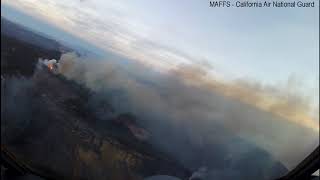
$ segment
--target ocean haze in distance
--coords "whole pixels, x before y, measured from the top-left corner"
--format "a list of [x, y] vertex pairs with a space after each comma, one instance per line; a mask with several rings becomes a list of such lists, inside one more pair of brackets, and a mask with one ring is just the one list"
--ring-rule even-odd
[[[94, 6], [98, 1], [94, 2], [78, 3], [67, 1], [65, 3], [48, 1], [47, 5], [39, 3], [32, 6], [32, 3], [25, 1], [19, 1], [21, 4], [9, 3], [4, 1], [4, 4], [10, 5], [11, 12], [15, 7], [20, 9], [13, 11], [19, 14], [21, 10], [30, 14], [29, 16], [22, 16], [26, 18], [36, 15], [50, 23], [54, 23], [55, 29], [50, 25], [50, 30], [52, 37], [57, 29], [64, 29], [64, 30], [83, 38], [95, 44], [94, 47], [100, 46], [105, 52], [97, 51], [97, 48], [87, 48], [96, 53], [103, 54], [107, 57], [112, 56], [113, 53], [122, 55], [117, 60], [122, 59], [125, 64], [131, 61], [137, 61], [156, 71], [165, 72], [175, 69], [187, 79], [195, 75], [194, 70], [201, 73], [200, 78], [194, 80], [197, 81], [203, 81], [210, 86], [210, 81], [220, 81], [224, 84], [225, 77], [219, 64], [212, 65], [210, 59], [200, 59], [176, 48], [167, 47], [149, 39], [158, 37], [156, 36], [147, 38], [143, 37], [137, 32], [133, 33], [126, 29], [127, 17], [121, 11], [123, 7], [120, 3], [109, 3], [110, 7], [100, 6], [109, 9], [110, 16], [101, 16], [100, 8]], [[298, 122], [302, 119], [304, 119], [301, 124], [314, 129], [319, 129], [318, 124], [319, 105], [318, 98], [313, 98], [319, 96], [318, 86], [315, 85], [319, 82], [314, 77], [305, 79], [299, 74], [288, 74], [290, 75], [281, 81], [268, 79], [274, 81], [270, 84], [266, 83], [255, 74], [246, 77], [236, 76], [231, 79], [233, 86], [238, 86], [239, 82], [243, 87], [237, 88], [241, 94], [231, 91], [232, 96], [267, 111], [272, 112], [275, 108], [274, 104], [280, 104], [277, 102], [284, 101], [285, 105], [280, 107], [276, 106], [276, 114]], [[243, 71], [242, 66], [252, 66], [250, 70], [261, 69], [256, 66], [256, 62], [267, 63], [267, 61], [255, 60], [251, 63], [242, 63], [239, 67], [228, 63], [228, 67], [237, 67], [237, 69], [226, 74], [238, 73]], [[136, 31], [135, 27], [145, 32], [145, 26], [138, 26], [139, 22], [133, 21], [127, 25]], [[279, 71], [273, 71], [287, 74], [287, 71], [292, 69], [294, 64], [290, 60], [290, 66], [287, 66]], [[51, 11], [54, 10], [58, 12], [64, 11], [65, 15], [60, 17], [53, 13], [41, 14], [45, 11]], [[312, 65], [304, 75], [308, 74], [314, 70], [318, 73], [317, 66]], [[310, 19], [304, 22], [308, 31], [313, 25]], [[83, 43], [70, 38], [70, 42], [87, 47], [89, 46]], [[251, 93], [260, 91], [264, 89], [262, 93], [258, 94], [258, 101], [255, 96], [249, 97]], [[4, 15], [15, 17], [21, 21], [22, 18], [17, 18], [15, 13], [5, 13]], [[274, 68], [280, 68], [279, 63], [283, 63], [283, 61], [274, 62]], [[296, 13], [299, 15], [298, 21], [302, 23], [301, 10]], [[275, 90], [282, 91], [279, 98], [279, 93], [271, 93]], [[291, 116], [291, 108], [298, 112]], [[275, 75], [270, 71], [262, 71], [266, 74]], [[317, 63], [317, 60], [313, 61], [311, 59], [306, 62]], [[303, 63], [300, 65], [308, 65], [311, 63]], [[282, 18], [288, 18], [286, 13]], [[93, 11], [93, 7], [97, 8], [97, 11]], [[34, 12], [29, 10], [26, 8], [32, 8]], [[4, 6], [4, 11], [9, 6]], [[315, 53], [309, 53], [312, 57]], [[60, 30], [59, 34], [65, 31]], [[236, 37], [235, 41], [240, 41]], [[271, 58], [271, 62], [276, 61]], [[289, 107], [292, 103], [294, 107]], [[302, 105], [295, 106], [297, 103]], [[272, 25], [279, 22], [273, 22]], [[228, 62], [234, 59], [228, 59]], [[71, 31], [77, 29], [79, 31]], [[243, 62], [240, 58], [239, 62]], [[198, 73], [195, 77], [199, 77]]]
[[75, 49], [75, 50], [79, 50], [81, 52], [91, 52], [93, 56], [93, 54], [101, 56], [105, 55], [105, 51], [104, 51], [88, 42], [77, 37], [58, 28], [43, 21], [42, 21], [36, 17], [33, 17], [27, 14], [20, 11], [18, 11], [14, 8], [6, 5], [5, 4], [1, 4], [1, 16], [11, 21], [24, 26], [29, 29], [34, 31], [44, 36], [58, 41]]
[[314, 74], [319, 74], [318, 61], [319, 56], [318, 29], [318, 16], [319, 12], [317, 8], [245, 8], [231, 8], [227, 9], [219, 8], [209, 8], [208, 1], [190, 1], [182, 3], [174, 1], [151, 3], [144, 0], [138, 2], [112, 1], [76, 1], [70, 0], [56, 1], [46, 0], [38, 2], [27, 0], [8, 1], [4, 0], [2, 4], [9, 5], [34, 17], [38, 18], [89, 41], [105, 50], [111, 50], [144, 63], [154, 65], [156, 69], [171, 68], [177, 64], [182, 63], [204, 64], [210, 65], [224, 77], [231, 78], [252, 78], [264, 84], [284, 83], [292, 75], [296, 76], [306, 84], [304, 90], [308, 93], [315, 93], [312, 88], [317, 88], [318, 80]]
[[[75, 17], [70, 16], [76, 12], [81, 12], [81, 7], [74, 8], [74, 11], [70, 11], [66, 18], [77, 25], [85, 22], [84, 26], [75, 26], [78, 27], [89, 28], [87, 32], [87, 36], [95, 35], [86, 38], [85, 33], [78, 28], [79, 32], [72, 32], [78, 36], [71, 35], [70, 26], [68, 29], [68, 24], [63, 24], [68, 31], [68, 33], [50, 24], [50, 22], [65, 22], [58, 18], [58, 21], [45, 17], [41, 20], [32, 15], [23, 16], [19, 10], [15, 10], [11, 5], [2, 4], [2, 10], [6, 10], [3, 15], [9, 17], [16, 22], [21, 23], [34, 28], [37, 27], [36, 31], [43, 31], [47, 33], [52, 37], [62, 40], [74, 46], [78, 46], [96, 53], [103, 54], [103, 61], [119, 62], [109, 53], [106, 53], [108, 48], [114, 53], [119, 53], [123, 58], [124, 65], [133, 60], [137, 61], [147, 68], [152, 67], [156, 72], [163, 67], [169, 67], [168, 73], [175, 75], [190, 83], [191, 89], [171, 86], [172, 82], [161, 79], [161, 74], [157, 74], [155, 83], [162, 82], [170, 87], [163, 87], [171, 92], [181, 92], [181, 96], [176, 97], [168, 92], [167, 95], [178, 101], [173, 103], [167, 107], [177, 106], [178, 110], [173, 113], [179, 121], [173, 121], [178, 122], [186, 116], [190, 114], [196, 116], [192, 119], [202, 119], [199, 124], [187, 123], [187, 127], [185, 131], [191, 131], [191, 125], [202, 127], [202, 122], [208, 123], [212, 116], [218, 116], [211, 119], [226, 120], [224, 126], [228, 127], [234, 133], [257, 144], [261, 147], [267, 149], [279, 158], [285, 159], [283, 162], [289, 167], [293, 167], [295, 163], [300, 161], [304, 155], [311, 151], [317, 141], [316, 135], [319, 131], [318, 110], [318, 102], [314, 102], [315, 107], [309, 107], [311, 101], [318, 101], [313, 97], [318, 97], [317, 92], [313, 89], [308, 89], [306, 98], [304, 89], [301, 98], [298, 92], [305, 82], [303, 78], [293, 76], [293, 78], [289, 77], [284, 82], [269, 86], [259, 82], [265, 80], [269, 74], [271, 78], [266, 80], [273, 82], [278, 80], [273, 73], [266, 72], [267, 76], [261, 75], [261, 67], [265, 67], [270, 70], [270, 63], [266, 60], [254, 59], [260, 57], [252, 52], [261, 52], [264, 47], [269, 48], [271, 44], [264, 44], [260, 42], [266, 42], [271, 43], [267, 40], [259, 39], [257, 46], [262, 49], [253, 49], [247, 52], [248, 56], [244, 55], [240, 47], [234, 51], [226, 51], [231, 54], [238, 54], [240, 61], [236, 58], [228, 59], [223, 59], [228, 63], [228, 69], [233, 73], [238, 74], [247, 70], [254, 76], [257, 75], [258, 80], [252, 82], [250, 78], [245, 78], [245, 81], [242, 80], [229, 83], [213, 78], [208, 78], [216, 66], [219, 71], [219, 62], [217, 66], [210, 61], [206, 64], [207, 58], [200, 65], [191, 61], [194, 57], [180, 50], [160, 45], [154, 42], [148, 40], [136, 38], [135, 34], [126, 33], [127, 29], [123, 30], [121, 26], [119, 33], [115, 33], [118, 29], [108, 29], [108, 25], [95, 23], [84, 18], [83, 14]], [[139, 104], [145, 108], [144, 103], [148, 104], [146, 96], [150, 96], [157, 100], [153, 105], [164, 112], [170, 111], [165, 108], [166, 100], [160, 98], [158, 90], [154, 91], [147, 88], [144, 93], [140, 94], [138, 90], [145, 87], [136, 84], [134, 80], [132, 83], [130, 79], [123, 78], [117, 79], [111, 79], [117, 85], [127, 90], [131, 95], [134, 101], [133, 104]], [[313, 66], [319, 62], [314, 60], [312, 52], [315, 52], [315, 56], [318, 57], [318, 52], [312, 47], [311, 53], [304, 53], [309, 62], [312, 60], [312, 63], [307, 63], [306, 66], [298, 60], [292, 61], [279, 61], [279, 64], [274, 63], [274, 74], [278, 74], [280, 70], [284, 71], [281, 77], [291, 73], [286, 71], [292, 67], [295, 69], [301, 65], [305, 71], [308, 67], [312, 67], [308, 74], [313, 73], [311, 79], [305, 79], [312, 82], [318, 79], [312, 79], [314, 74], [319, 74], [318, 66]], [[103, 66], [96, 68], [96, 62], [89, 58], [88, 61], [93, 63], [87, 69], [91, 77], [105, 77]], [[51, 2], [48, 7], [56, 8], [51, 11], [63, 12], [63, 10], [70, 10], [69, 1], [55, 4]], [[245, 113], [246, 111], [239, 107], [243, 102], [262, 111], [263, 116], [250, 108], [249, 113]], [[277, 49], [271, 48], [271, 50], [266, 50], [261, 56], [272, 57], [274, 53], [278, 53], [277, 50], [281, 51], [281, 48]], [[217, 102], [209, 101], [206, 95], [207, 91], [213, 91], [217, 96]], [[212, 42], [206, 42], [209, 47], [216, 51], [213, 47], [219, 49], [219, 45], [226, 48], [230, 45], [223, 44], [223, 40], [211, 47]], [[308, 147], [300, 147], [299, 152], [295, 146], [295, 142], [308, 142]], [[126, 69], [139, 77], [144, 77], [143, 71], [135, 72], [134, 69]], [[294, 114], [294, 117], [303, 117], [300, 122], [295, 119], [291, 120], [291, 112], [297, 110], [298, 114]], [[75, 72], [70, 78], [77, 81], [82, 81], [79, 75]], [[89, 39], [96, 45], [87, 45], [91, 43], [80, 40], [81, 32], [84, 38]], [[202, 138], [200, 134], [199, 136], [190, 136], [194, 141], [200, 143]], [[296, 26], [291, 26], [294, 30], [295, 35], [305, 31], [302, 29], [296, 29]], [[157, 22], [167, 23], [161, 18], [161, 14], [157, 14]], [[280, 51], [281, 58], [286, 57], [290, 51], [288, 47], [283, 55]], [[275, 126], [271, 121], [282, 124], [288, 128], [281, 129], [282, 126]], [[224, 96], [233, 98], [236, 100], [226, 100], [230, 103], [224, 103]], [[104, 36], [99, 35], [103, 30], [112, 31]], [[20, 9], [25, 7], [24, 11], [28, 12], [26, 4], [22, 2]], [[188, 104], [188, 102], [194, 103], [198, 106], [183, 106], [183, 104]], [[117, 82], [128, 82], [130, 87], [123, 87], [123, 84]], [[277, 116], [270, 121], [268, 113]], [[163, 35], [168, 31], [161, 31], [159, 37], [167, 37]], [[139, 78], [140, 81], [153, 81], [147, 78]], [[253, 28], [250, 32], [245, 32], [247, 38], [249, 33], [256, 33]], [[102, 26], [102, 29], [90, 29], [90, 24], [94, 28]], [[247, 50], [253, 45], [243, 44]], [[96, 42], [94, 37], [101, 37], [100, 41]], [[212, 115], [212, 109], [217, 108], [217, 112]], [[53, 15], [48, 10], [49, 17], [57, 17]], [[196, 24], [196, 27], [203, 27], [204, 24]], [[83, 9], [89, 14], [91, 13], [90, 9]], [[39, 3], [39, 7], [47, 7], [43, 4]], [[158, 38], [154, 33], [150, 38]], [[115, 17], [112, 22], [121, 16], [121, 12], [120, 15]], [[283, 31], [279, 31], [278, 37], [282, 35]], [[138, 103], [137, 101], [145, 98], [146, 100]], [[93, 86], [90, 88], [97, 88], [88, 82], [84, 82]], [[292, 156], [290, 150], [296, 150]], [[281, 42], [289, 37], [284, 36]], [[269, 61], [277, 62], [270, 57]], [[196, 87], [197, 90], [194, 96], [194, 87]], [[226, 44], [233, 39], [228, 38]], [[194, 48], [189, 52], [197, 52]], [[191, 99], [196, 95], [199, 99]], [[312, 33], [307, 39], [313, 38]], [[271, 139], [277, 133], [276, 139]], [[275, 26], [283, 30], [282, 26]], [[244, 57], [251, 57], [246, 61]], [[38, 4], [33, 7], [37, 10]], [[44, 23], [43, 20], [48, 20], [48, 23]], [[291, 42], [296, 42], [291, 39], [287, 39]], [[311, 110], [316, 111], [309, 115]], [[120, 9], [124, 7], [119, 3]], [[200, 133], [191, 132], [192, 135]], [[239, 24], [233, 24], [230, 26], [241, 25]], [[317, 42], [314, 47], [319, 47]], [[98, 45], [102, 46], [101, 48], [95, 47]], [[261, 64], [253, 62], [255, 61], [261, 62]], [[90, 82], [90, 78], [84, 78]], [[191, 34], [198, 34], [196, 31]], [[150, 113], [152, 118], [155, 115]], [[117, 22], [114, 27], [118, 27]], [[100, 72], [96, 75], [95, 71]], [[64, 3], [65, 7], [60, 5]], [[130, 10], [132, 7], [126, 7]], [[86, 64], [80, 64], [81, 67]], [[259, 79], [260, 75], [264, 77]], [[279, 87], [284, 84], [285, 87]], [[305, 135], [311, 133], [311, 136]], [[255, 18], [251, 20], [257, 21]], [[172, 17], [175, 18], [179, 19], [179, 17]], [[138, 14], [137, 17], [142, 16]], [[291, 160], [294, 162], [287, 162]], [[299, 57], [303, 55], [299, 54]], [[278, 93], [279, 89], [281, 93]], [[291, 92], [286, 91], [291, 90]]]

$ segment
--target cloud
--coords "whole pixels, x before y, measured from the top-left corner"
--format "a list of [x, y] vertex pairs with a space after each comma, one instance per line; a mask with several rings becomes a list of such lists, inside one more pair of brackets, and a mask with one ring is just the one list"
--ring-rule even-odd
[[[204, 165], [209, 167], [209, 173], [211, 177], [222, 177], [230, 173], [231, 178], [252, 173], [245, 170], [240, 171], [244, 163], [252, 162], [251, 167], [259, 171], [259, 164], [266, 164], [274, 169], [276, 162], [261, 157], [269, 157], [257, 149], [261, 148], [266, 151], [289, 168], [293, 167], [318, 145], [319, 121], [319, 104], [310, 105], [309, 97], [303, 95], [296, 91], [298, 87], [304, 85], [289, 78], [285, 86], [280, 84], [272, 86], [259, 83], [254, 80], [245, 79], [230, 81], [226, 81], [215, 76], [209, 71], [215, 68], [210, 64], [199, 62], [202, 58], [192, 56], [181, 51], [154, 43], [144, 35], [146, 27], [138, 26], [133, 19], [122, 15], [116, 3], [109, 3], [113, 8], [107, 8], [108, 16], [99, 16], [92, 7], [86, 7], [76, 4], [53, 1], [43, 1], [39, 2], [31, 1], [6, 1], [6, 3], [13, 4], [21, 9], [26, 9], [34, 15], [80, 37], [129, 59], [137, 61], [137, 66], [133, 65], [128, 68], [128, 62], [118, 64], [107, 56], [104, 60], [80, 57], [72, 53], [64, 54], [59, 61], [60, 72], [69, 79], [85, 85], [96, 93], [91, 106], [94, 111], [98, 105], [94, 100], [110, 101], [114, 107], [116, 113], [130, 112], [138, 116], [138, 120], [152, 132], [153, 136], [152, 143], [175, 156], [187, 166], [195, 170]], [[97, 114], [101, 120], [109, 119], [112, 115], [98, 112]], [[161, 73], [155, 73], [145, 70], [152, 67]], [[82, 5], [91, 5], [86, 0]]]
[[[9, 1], [3, 1], [3, 3], [14, 7], [27, 13], [33, 17], [35, 17], [45, 21], [65, 31], [92, 43], [96, 46], [100, 47], [107, 51], [111, 51], [132, 60], [138, 61], [147, 65], [160, 71], [167, 71], [178, 64], [182, 63], [197, 62], [202, 63], [204, 62], [203, 58], [192, 56], [178, 49], [170, 48], [165, 46], [158, 42], [155, 42], [144, 34], [148, 34], [148, 27], [140, 23], [136, 22], [137, 20], [130, 16], [124, 15], [122, 3], [108, 2], [108, 6], [106, 8], [105, 3], [93, 3], [89, 2], [86, 4], [70, 2], [60, 2], [47, 0], [39, 2], [34, 2], [31, 0], [19, 0], [15, 2]], [[100, 5], [104, 7], [103, 12], [108, 12], [108, 15], [102, 15], [96, 12], [102, 10], [96, 5]]]

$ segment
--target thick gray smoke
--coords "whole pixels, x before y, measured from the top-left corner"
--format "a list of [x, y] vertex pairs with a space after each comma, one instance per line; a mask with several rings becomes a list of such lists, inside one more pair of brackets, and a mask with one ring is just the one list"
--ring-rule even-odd
[[[157, 73], [142, 67], [124, 63], [120, 64], [109, 60], [101, 60], [79, 57], [74, 53], [63, 54], [59, 62], [59, 72], [69, 79], [84, 85], [99, 95], [94, 102], [105, 100], [112, 104], [115, 114], [126, 112], [133, 113], [137, 118], [152, 134], [151, 143], [170, 153], [189, 168], [196, 170], [200, 167], [207, 167], [209, 177], [218, 177], [229, 178], [240, 177], [249, 179], [257, 176], [258, 172], [276, 177], [281, 172], [270, 172], [278, 168], [273, 158], [291, 168], [303, 159], [305, 155], [312, 151], [318, 143], [318, 133], [282, 117], [274, 115], [268, 112], [226, 96], [209, 88], [203, 88], [187, 83], [175, 73], [163, 74]], [[104, 114], [100, 112], [100, 119], [110, 119], [110, 114]], [[100, 109], [94, 106], [100, 103], [92, 103], [93, 109]], [[253, 172], [252, 168], [259, 169]], [[229, 177], [224, 177], [227, 173]]]
[[[44, 65], [57, 67], [57, 72], [69, 79], [85, 86], [95, 93], [87, 101], [90, 108], [101, 121], [108, 120], [122, 113], [131, 113], [136, 116], [137, 121], [151, 132], [151, 137], [148, 141], [160, 149], [170, 154], [187, 167], [195, 172], [193, 176], [208, 179], [270, 179], [281, 176], [286, 171], [277, 161], [282, 162], [288, 169], [293, 167], [318, 145], [318, 133], [302, 125], [258, 108], [249, 103], [243, 103], [238, 99], [228, 96], [221, 92], [221, 89], [236, 94], [235, 89], [231, 90], [225, 86], [221, 86], [222, 82], [213, 82], [217, 89], [206, 86], [199, 86], [199, 83], [188, 83], [185, 79], [199, 82], [205, 74], [196, 68], [184, 68], [165, 74], [151, 70], [140, 64], [136, 64], [123, 61], [119, 63], [106, 59], [94, 59], [87, 57], [79, 57], [74, 53], [65, 53], [56, 61], [40, 60]], [[1, 122], [1, 124], [11, 123], [18, 124], [17, 129], [5, 134], [18, 140], [14, 135], [28, 124], [33, 113], [43, 106], [37, 104], [31, 97], [33, 85], [32, 79], [18, 78], [8, 78], [2, 81], [2, 102], [1, 115], [9, 117], [3, 118], [11, 122]], [[103, 107], [112, 107], [108, 112]], [[241, 96], [249, 93], [241, 92]]]
[[31, 108], [32, 104], [31, 92], [32, 93], [33, 82], [29, 79], [21, 77], [14, 77], [10, 78], [1, 78], [1, 134], [2, 142], [5, 143], [12, 140], [16, 139], [17, 137], [29, 123], [31, 119], [32, 112]]

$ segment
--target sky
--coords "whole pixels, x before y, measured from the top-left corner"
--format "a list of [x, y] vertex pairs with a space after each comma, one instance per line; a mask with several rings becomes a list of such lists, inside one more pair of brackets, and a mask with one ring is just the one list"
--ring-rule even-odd
[[[232, 97], [244, 102], [313, 130], [312, 132], [319, 133], [319, 10], [319, 2], [315, 0], [316, 8], [210, 8], [208, 0], [180, 1], [167, 0], [159, 1], [139, 0], [133, 1], [87, 0], [1, 0], [1, 16], [67, 43], [100, 54], [106, 53], [109, 58], [109, 52], [123, 56], [130, 60], [139, 62], [159, 72], [172, 72], [192, 80], [195, 85], [199, 80], [206, 90], [215, 90], [226, 96]], [[292, 138], [295, 132], [293, 131], [281, 139]], [[279, 151], [285, 146], [279, 143]], [[267, 124], [273, 126], [272, 122]]]
[[319, 29], [318, 18], [319, 8], [296, 8], [292, 9], [276, 8], [267, 9], [251, 8], [242, 9], [238, 8], [210, 8], [207, 1], [187, 1], [182, 3], [178, 1], [165, 1], [151, 2], [146, 0], [128, 1], [70, 0], [53, 1], [49, 0], [36, 1], [32, 0], [19, 0], [11, 1], [5, 0], [1, 3], [14, 7], [35, 17], [39, 18], [90, 41], [100, 47], [107, 49], [112, 48], [125, 54], [162, 67], [171, 66], [180, 62], [209, 64], [226, 76], [237, 77], [250, 77], [269, 84], [278, 81], [285, 81], [292, 75], [298, 76], [310, 84], [316, 82], [318, 77], [319, 53], [318, 33]]
[[[278, 86], [294, 87], [304, 96], [308, 96], [312, 103], [318, 109], [319, 99], [319, 9], [315, 8], [209, 8], [209, 1], [204, 0], [198, 1], [154, 1], [142, 0], [132, 1], [90, 0], [61, 0], [57, 1], [51, 0], [3, 0], [1, 8], [3, 16], [41, 32], [42, 31], [58, 39], [67, 41], [97, 52], [106, 51], [111, 51], [142, 63], [159, 71], [166, 71], [183, 67], [188, 67], [180, 65], [196, 65], [206, 70], [209, 76], [226, 80], [243, 79], [259, 83], [263, 85]], [[29, 16], [24, 16], [18, 13], [24, 13]], [[320, 6], [317, 1], [316, 7]]]

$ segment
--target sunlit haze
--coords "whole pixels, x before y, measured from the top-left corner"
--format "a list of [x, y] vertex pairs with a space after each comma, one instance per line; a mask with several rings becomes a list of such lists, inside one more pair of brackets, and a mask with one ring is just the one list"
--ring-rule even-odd
[[137, 62], [161, 74], [173, 73], [180, 77], [193, 86], [200, 87], [206, 90], [217, 92], [222, 95], [250, 105], [263, 111], [275, 115], [318, 134], [319, 132], [319, 8], [249, 8], [245, 9], [237, 8], [209, 8], [208, 1], [204, 0], [186, 1], [157, 1], [139, 0], [135, 1], [87, 0], [1, 0], [1, 16], [45, 34], [62, 42], [67, 42], [73, 46], [83, 48], [105, 57], [111, 52], [124, 57], [131, 61]]

